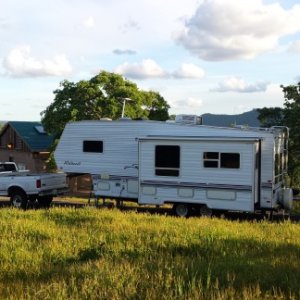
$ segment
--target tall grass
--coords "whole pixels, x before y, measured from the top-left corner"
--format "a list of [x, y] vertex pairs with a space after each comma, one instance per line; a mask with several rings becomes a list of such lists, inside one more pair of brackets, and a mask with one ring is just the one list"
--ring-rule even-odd
[[288, 221], [281, 223], [232, 221], [221, 219], [197, 218], [183, 219], [172, 217], [102, 209], [86, 208], [82, 209], [54, 208], [49, 210], [23, 211], [12, 209], [0, 209], [0, 298], [9, 299], [275, 299], [300, 299], [300, 224], [294, 224]]

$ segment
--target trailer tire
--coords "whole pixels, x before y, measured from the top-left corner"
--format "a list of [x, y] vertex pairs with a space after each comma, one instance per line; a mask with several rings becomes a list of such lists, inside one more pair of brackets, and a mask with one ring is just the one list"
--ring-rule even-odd
[[41, 207], [44, 207], [49, 208], [52, 202], [53, 198], [53, 196], [40, 196], [42, 197], [38, 197], [38, 202]]
[[21, 208], [25, 210], [27, 208], [28, 200], [26, 193], [22, 190], [21, 189], [17, 189], [13, 191], [12, 191], [10, 199], [11, 201], [12, 206], [16, 208]]
[[208, 205], [201, 205], [199, 210], [200, 214], [200, 216], [207, 217], [211, 217], [212, 215], [212, 209], [208, 207], [206, 206]]
[[268, 221], [273, 221], [273, 210], [269, 210], [271, 211], [264, 211], [263, 214], [263, 218]]
[[176, 215], [176, 216], [181, 217], [188, 217], [190, 213], [190, 209], [189, 205], [181, 203], [177, 203], [179, 204], [174, 204], [173, 209]]

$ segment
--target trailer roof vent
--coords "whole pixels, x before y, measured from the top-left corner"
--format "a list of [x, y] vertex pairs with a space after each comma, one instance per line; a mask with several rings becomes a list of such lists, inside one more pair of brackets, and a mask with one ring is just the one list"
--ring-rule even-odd
[[189, 124], [198, 125], [202, 125], [202, 118], [201, 116], [193, 115], [179, 114], [181, 115], [177, 115], [175, 119], [175, 123]]
[[121, 117], [121, 118], [117, 120], [121, 121], [131, 121], [132, 119], [128, 117]]

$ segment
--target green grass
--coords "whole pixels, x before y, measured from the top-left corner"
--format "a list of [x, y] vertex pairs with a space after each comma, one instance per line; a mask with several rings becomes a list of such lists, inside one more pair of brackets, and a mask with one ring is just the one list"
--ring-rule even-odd
[[300, 215], [300, 201], [294, 201], [293, 204], [292, 213]]
[[34, 210], [22, 211], [8, 208], [0, 210], [0, 299], [275, 299], [300, 299], [300, 224], [294, 224], [288, 221], [280, 223], [231, 221], [222, 219], [197, 218], [183, 219], [167, 216], [162, 216], [129, 212], [124, 213], [117, 210], [97, 209], [88, 207], [83, 209], [53, 208], [49, 210]]

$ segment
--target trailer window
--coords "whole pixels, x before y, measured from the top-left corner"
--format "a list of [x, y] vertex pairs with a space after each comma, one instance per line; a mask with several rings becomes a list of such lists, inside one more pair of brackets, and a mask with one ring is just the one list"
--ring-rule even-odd
[[240, 168], [240, 154], [236, 153], [221, 153], [221, 168]]
[[206, 168], [240, 168], [240, 154], [238, 153], [229, 153], [209, 152], [204, 152], [203, 155], [203, 166]]
[[204, 152], [203, 155], [203, 163], [205, 168], [218, 168], [219, 162], [219, 152]]
[[277, 183], [281, 181], [281, 155], [277, 153], [275, 155], [275, 183]]
[[83, 152], [99, 153], [103, 153], [103, 141], [83, 141]]
[[155, 147], [155, 175], [162, 176], [179, 176], [180, 162], [180, 146], [160, 145]]

